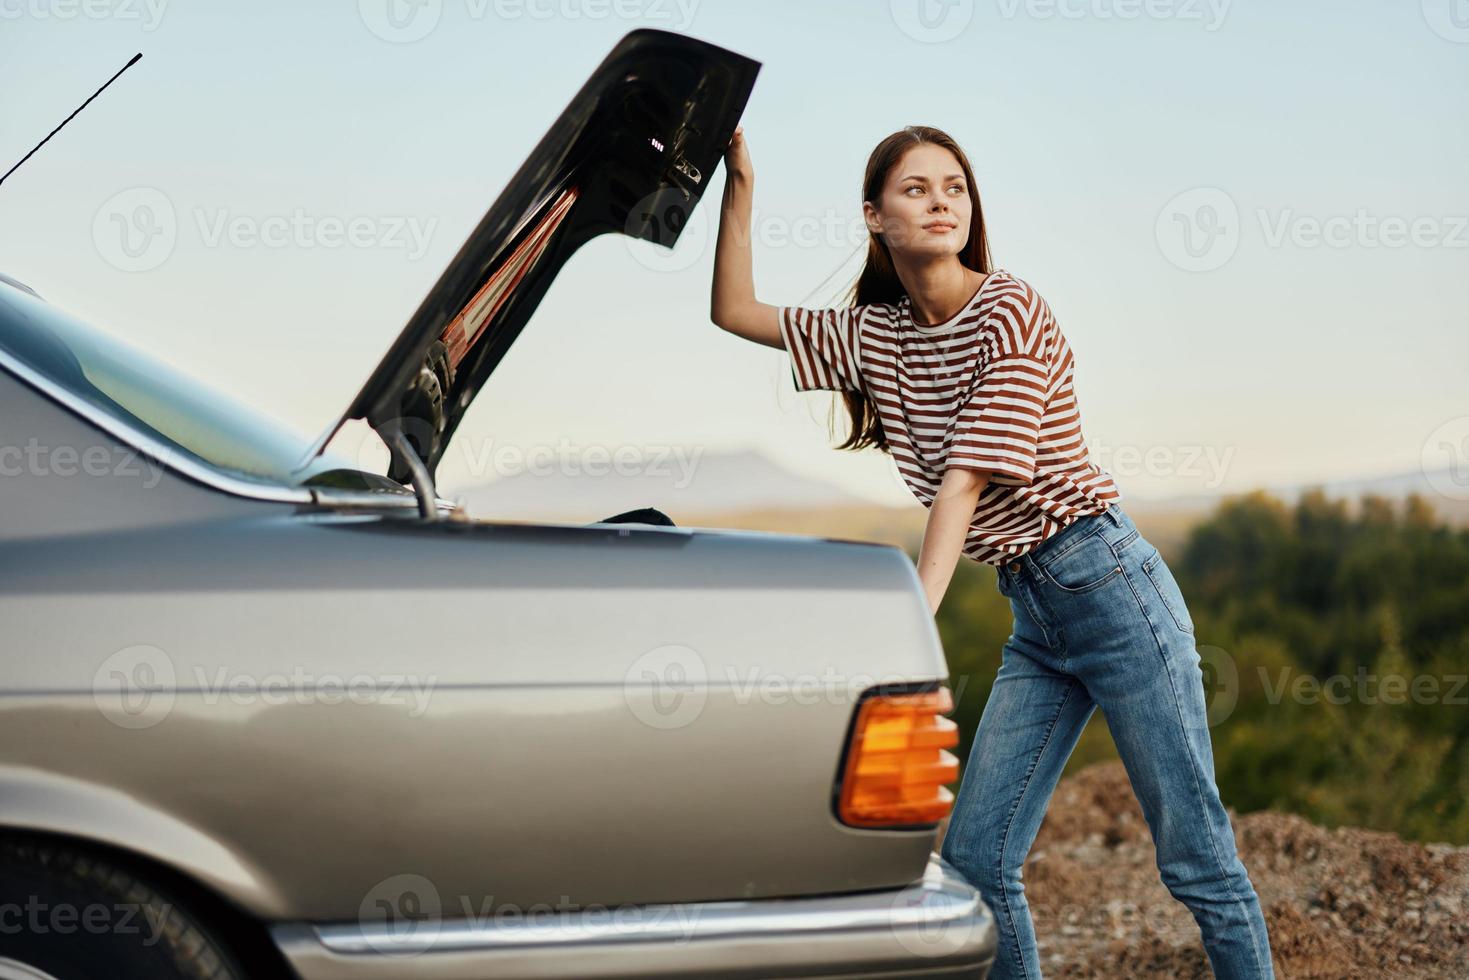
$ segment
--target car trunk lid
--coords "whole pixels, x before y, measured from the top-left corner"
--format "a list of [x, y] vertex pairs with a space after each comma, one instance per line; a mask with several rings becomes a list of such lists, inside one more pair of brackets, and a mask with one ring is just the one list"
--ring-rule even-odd
[[722, 156], [752, 90], [760, 63], [705, 42], [664, 31], [640, 28], [624, 37], [585, 83], [512, 178], [447, 267], [341, 418], [318, 441], [307, 458], [318, 457], [349, 419], [365, 419], [394, 450], [389, 477], [415, 484], [421, 496], [463, 415], [533, 313], [557, 272], [582, 243], [609, 231], [673, 247]]

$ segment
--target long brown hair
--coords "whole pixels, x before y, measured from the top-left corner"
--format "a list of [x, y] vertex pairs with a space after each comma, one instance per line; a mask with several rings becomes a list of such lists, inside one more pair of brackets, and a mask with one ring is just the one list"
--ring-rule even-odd
[[[968, 158], [953, 138], [935, 127], [912, 125], [886, 136], [873, 150], [867, 163], [863, 183], [863, 201], [877, 204], [890, 172], [910, 148], [923, 143], [931, 143], [948, 149], [959, 161], [964, 174], [972, 211], [968, 239], [958, 258], [965, 267], [987, 275], [993, 270], [978, 191]], [[847, 306], [883, 303], [896, 304], [907, 294], [896, 272], [885, 236], [869, 231], [868, 251], [864, 266], [848, 295]], [[863, 391], [842, 390], [841, 394], [849, 416], [850, 434], [836, 449], [860, 450], [872, 445], [885, 453], [891, 453], [875, 406]]]

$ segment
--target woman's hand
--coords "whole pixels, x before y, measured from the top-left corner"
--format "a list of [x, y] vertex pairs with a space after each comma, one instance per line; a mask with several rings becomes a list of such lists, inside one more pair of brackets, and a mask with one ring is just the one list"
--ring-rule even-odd
[[724, 158], [729, 178], [748, 183], [753, 182], [753, 168], [746, 142], [743, 135], [743, 126], [737, 126], [726, 151]]

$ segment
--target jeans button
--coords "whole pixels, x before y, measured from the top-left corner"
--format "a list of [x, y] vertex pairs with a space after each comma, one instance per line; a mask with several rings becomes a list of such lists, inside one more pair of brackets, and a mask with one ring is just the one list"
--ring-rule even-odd
[[1020, 566], [1018, 562], [1013, 561], [1008, 564], [1008, 568], [1012, 573], [1016, 573], [1020, 570]]

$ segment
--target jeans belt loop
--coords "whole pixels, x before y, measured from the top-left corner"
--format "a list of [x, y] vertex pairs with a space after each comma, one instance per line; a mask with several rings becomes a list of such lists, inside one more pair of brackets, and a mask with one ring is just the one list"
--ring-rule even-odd
[[1120, 517], [1116, 511], [1115, 505], [1110, 505], [1106, 508], [1105, 513], [1115, 526], [1120, 527], [1123, 525]]

